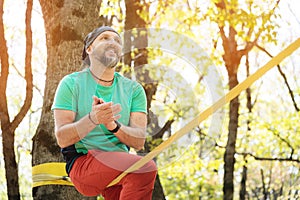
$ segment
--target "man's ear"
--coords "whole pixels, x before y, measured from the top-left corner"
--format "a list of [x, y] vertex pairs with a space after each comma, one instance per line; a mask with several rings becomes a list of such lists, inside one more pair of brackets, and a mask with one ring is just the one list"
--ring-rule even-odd
[[92, 45], [91, 45], [86, 49], [86, 53], [89, 54], [91, 53], [93, 49]]

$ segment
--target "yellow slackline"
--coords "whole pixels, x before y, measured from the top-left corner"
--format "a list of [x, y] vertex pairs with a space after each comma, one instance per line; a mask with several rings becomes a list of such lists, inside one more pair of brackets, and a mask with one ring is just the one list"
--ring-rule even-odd
[[[286, 48], [276, 56], [272, 58], [269, 62], [259, 69], [253, 74], [246, 79], [231, 90], [224, 96], [216, 102], [201, 113], [195, 118], [187, 124], [182, 128], [176, 132], [169, 138], [154, 149], [145, 156], [122, 173], [107, 186], [108, 187], [116, 184], [125, 176], [129, 173], [137, 170], [155, 157], [161, 152], [168, 147], [174, 142], [184, 135], [191, 131], [203, 121], [216, 111], [222, 107], [236, 97], [244, 90], [261, 77], [268, 71], [280, 63], [283, 59], [287, 57], [300, 47], [300, 38], [292, 43]], [[73, 185], [70, 180], [65, 171], [65, 163], [45, 163], [40, 165], [34, 166], [32, 170], [33, 178], [33, 187], [44, 185], [52, 184], [69, 185]]]
[[44, 163], [39, 165], [33, 166], [32, 171], [32, 183], [33, 181], [32, 187], [36, 187], [44, 185], [68, 185], [73, 186], [73, 184], [67, 174], [65, 169], [66, 163], [60, 162], [52, 162], [50, 163]]

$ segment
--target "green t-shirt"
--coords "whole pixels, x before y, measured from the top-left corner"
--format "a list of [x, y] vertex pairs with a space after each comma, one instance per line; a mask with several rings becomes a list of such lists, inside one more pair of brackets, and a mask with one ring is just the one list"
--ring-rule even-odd
[[[52, 107], [52, 111], [54, 109], [70, 110], [76, 113], [75, 121], [77, 121], [88, 114], [92, 110], [93, 95], [103, 99], [106, 102], [120, 103], [122, 110], [120, 113], [121, 117], [118, 121], [125, 125], [129, 125], [130, 115], [131, 112], [147, 112], [146, 107], [147, 105], [145, 92], [142, 86], [137, 82], [124, 77], [115, 71], [114, 80], [112, 86], [103, 86], [97, 83], [93, 78], [88, 67], [80, 72], [75, 72], [64, 77], [61, 81], [57, 89]], [[103, 124], [97, 126], [81, 140], [74, 145], [78, 153], [82, 153], [86, 154], [89, 149], [99, 149], [105, 151], [128, 151], [126, 145], [119, 141], [119, 139], [112, 133], [107, 130]]]

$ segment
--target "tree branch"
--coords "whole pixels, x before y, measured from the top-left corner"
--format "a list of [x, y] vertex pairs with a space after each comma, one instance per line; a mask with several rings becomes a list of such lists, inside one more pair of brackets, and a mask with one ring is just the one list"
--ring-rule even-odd
[[153, 139], [155, 139], [162, 138], [164, 133], [168, 130], [169, 130], [172, 124], [175, 120], [173, 119], [169, 119], [160, 130], [159, 132], [153, 135]]
[[[265, 28], [264, 25], [266, 24], [262, 24], [262, 27], [261, 27], [256, 35], [254, 40], [250, 42], [247, 42], [245, 48], [238, 51], [239, 54], [241, 54], [240, 56], [246, 55], [255, 45], [257, 42], [261, 34]], [[274, 6], [267, 15], [268, 17], [269, 20], [270, 18], [274, 12], [275, 9], [277, 8], [280, 1], [281, 0], [277, 0], [276, 4]], [[250, 29], [247, 34], [248, 38], [249, 36], [249, 39], [252, 33], [252, 29]]]
[[[300, 22], [297, 16], [294, 12], [292, 8], [291, 7], [290, 3], [288, 3], [288, 7], [291, 13], [294, 17], [298, 24], [300, 25]], [[297, 9], [296, 7], [295, 9]]]
[[11, 126], [12, 130], [15, 130], [23, 119], [27, 113], [31, 106], [33, 95], [33, 84], [31, 60], [32, 58], [32, 37], [31, 22], [32, 14], [33, 0], [28, 0], [27, 2], [26, 15], [25, 21], [26, 27], [26, 33], [25, 31], [26, 37], [26, 45], [25, 66], [25, 70], [26, 90], [26, 96], [23, 104], [21, 108], [19, 113], [17, 114], [12, 122]]
[[0, 97], [1, 95], [0, 102], [0, 110], [1, 130], [6, 129], [10, 127], [10, 123], [8, 111], [7, 100], [6, 89], [9, 70], [9, 59], [8, 52], [7, 43], [5, 39], [4, 28], [3, 19], [4, 9], [3, 11], [4, 1], [0, 0], [0, 51], [1, 70], [0, 81]]
[[[25, 78], [20, 71], [15, 65], [12, 61], [11, 65], [16, 71], [19, 76], [25, 79]], [[38, 85], [37, 87], [34, 83], [33, 85], [33, 89], [34, 87], [43, 98], [43, 94], [41, 90], [40, 89], [39, 87], [38, 89]]]
[[[300, 161], [299, 159], [295, 159], [290, 156], [289, 158], [279, 158], [263, 157], [257, 156], [252, 153], [248, 152], [240, 152], [236, 151], [237, 156], [238, 155], [241, 155], [245, 157], [247, 156], [251, 156], [252, 157], [256, 160], [263, 161], [277, 161], [282, 162], [286, 161], [289, 162], [293, 162], [300, 163]], [[208, 137], [213, 140], [215, 141], [215, 146], [219, 148], [225, 149], [226, 147], [219, 144], [217, 142], [215, 139], [207, 135], [201, 131], [200, 127], [196, 127], [198, 128], [195, 130], [199, 135], [200, 136]]]
[[282, 162], [286, 161], [289, 162], [293, 162], [300, 163], [300, 160], [299, 159], [287, 158], [278, 158], [264, 157], [260, 157], [248, 152], [247, 154], [246, 152], [244, 153], [236, 152], [236, 154], [237, 154], [245, 156], [250, 156], [254, 158], [255, 160], [264, 161], [277, 161]]
[[[280, 65], [278, 63], [277, 68], [280, 74], [284, 80], [285, 84], [287, 87], [292, 101], [295, 109], [298, 113], [300, 110], [295, 100], [295, 98], [292, 90], [288, 82], [288, 80], [286, 76], [282, 70], [281, 69]], [[273, 58], [273, 56], [264, 48], [257, 44], [256, 43], [256, 47], [267, 54], [269, 57]]]
[[286, 138], [281, 137], [279, 133], [276, 132], [278, 131], [274, 131], [270, 129], [269, 130], [276, 136], [284, 143], [288, 146], [291, 150], [290, 158], [292, 158], [295, 150], [288, 140], [284, 139]]

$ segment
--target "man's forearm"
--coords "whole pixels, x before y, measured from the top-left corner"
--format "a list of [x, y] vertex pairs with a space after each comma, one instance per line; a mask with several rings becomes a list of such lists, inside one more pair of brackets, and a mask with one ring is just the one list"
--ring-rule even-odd
[[131, 127], [122, 125], [118, 132], [115, 133], [116, 137], [123, 143], [138, 150], [142, 149], [144, 146], [145, 141], [146, 137], [146, 133], [145, 128]]
[[96, 126], [89, 118], [87, 114], [86, 116], [79, 120], [79, 121], [68, 124], [63, 125], [65, 126], [59, 127], [56, 131], [56, 135], [57, 141], [60, 147], [63, 148], [71, 145], [74, 144], [79, 141], [86, 136], [89, 132], [93, 130]]

